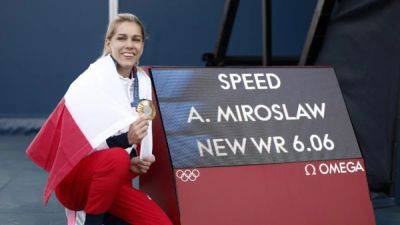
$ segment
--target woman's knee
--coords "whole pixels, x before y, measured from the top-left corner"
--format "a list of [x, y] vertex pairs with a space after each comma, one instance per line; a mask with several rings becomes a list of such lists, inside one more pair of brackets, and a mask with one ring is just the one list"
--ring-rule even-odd
[[105, 157], [106, 163], [114, 169], [114, 170], [129, 171], [130, 163], [130, 158], [128, 152], [121, 148], [112, 148], [110, 149], [106, 151], [108, 151], [106, 156]]

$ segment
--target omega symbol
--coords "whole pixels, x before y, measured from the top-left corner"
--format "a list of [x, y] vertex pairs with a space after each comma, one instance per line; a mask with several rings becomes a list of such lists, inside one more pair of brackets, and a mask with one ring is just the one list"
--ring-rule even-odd
[[312, 176], [316, 175], [316, 169], [314, 165], [312, 164], [307, 164], [304, 169], [305, 169], [305, 173], [307, 177], [308, 176], [312, 175]]

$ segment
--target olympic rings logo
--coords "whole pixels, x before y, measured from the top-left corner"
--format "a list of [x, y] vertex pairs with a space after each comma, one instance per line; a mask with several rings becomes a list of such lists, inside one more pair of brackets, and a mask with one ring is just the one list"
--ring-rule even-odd
[[184, 182], [190, 181], [194, 182], [200, 175], [200, 172], [196, 169], [191, 170], [187, 169], [185, 170], [177, 170], [176, 172], [176, 176]]

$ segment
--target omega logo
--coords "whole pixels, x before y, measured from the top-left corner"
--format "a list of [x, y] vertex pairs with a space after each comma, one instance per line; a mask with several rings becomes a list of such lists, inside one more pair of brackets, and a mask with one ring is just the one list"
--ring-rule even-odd
[[351, 161], [347, 162], [342, 162], [322, 163], [318, 164], [320, 165], [310, 164], [306, 164], [304, 168], [305, 175], [308, 176], [322, 175], [337, 174], [353, 173], [360, 172], [360, 171], [365, 172], [365, 170], [360, 162], [358, 161], [354, 162]]

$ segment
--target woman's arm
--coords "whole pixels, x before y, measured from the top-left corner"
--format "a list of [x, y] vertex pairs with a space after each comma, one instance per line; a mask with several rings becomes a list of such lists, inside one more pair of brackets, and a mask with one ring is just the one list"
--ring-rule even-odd
[[[134, 144], [130, 144], [128, 138], [128, 132], [124, 133], [122, 133], [122, 134], [110, 137], [106, 140], [106, 142], [108, 146], [108, 148], [116, 147], [120, 147], [125, 149], [132, 146]], [[131, 152], [130, 153], [130, 157], [131, 159], [137, 156], [137, 152], [135, 148], [132, 148]]]
[[110, 137], [106, 140], [106, 142], [109, 148], [118, 147], [124, 148], [124, 149], [132, 146], [133, 145], [129, 143], [128, 138], [128, 132], [124, 133], [122, 133], [122, 134]]

